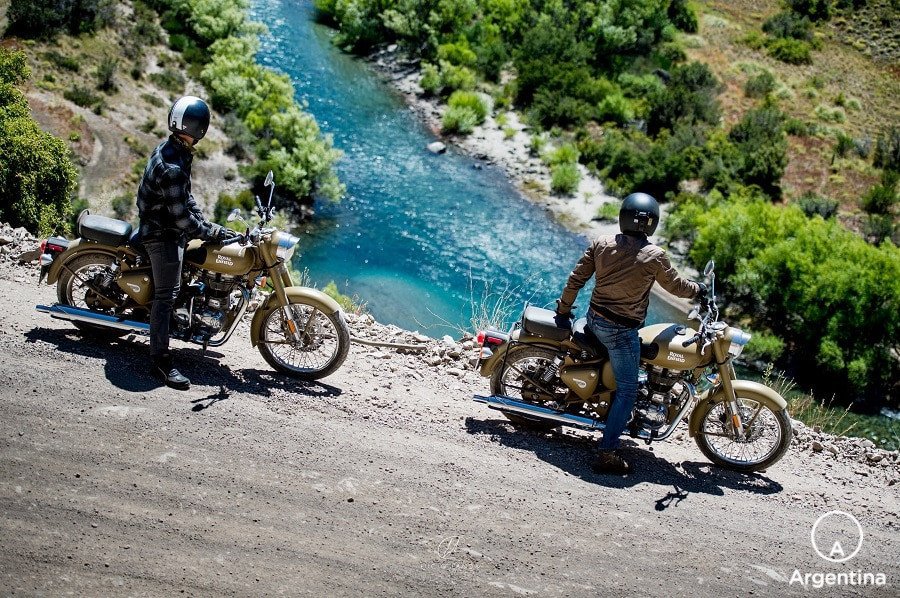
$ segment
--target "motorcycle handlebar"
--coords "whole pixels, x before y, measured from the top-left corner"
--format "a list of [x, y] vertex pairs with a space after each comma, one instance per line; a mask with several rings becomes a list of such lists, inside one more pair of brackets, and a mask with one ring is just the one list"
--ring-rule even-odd
[[243, 239], [244, 237], [243, 235], [239, 235], [222, 241], [221, 242], [222, 245], [229, 245], [237, 242]]
[[683, 342], [682, 341], [682, 345], [685, 349], [686, 348], [700, 340], [700, 335], [698, 334], [691, 338]]

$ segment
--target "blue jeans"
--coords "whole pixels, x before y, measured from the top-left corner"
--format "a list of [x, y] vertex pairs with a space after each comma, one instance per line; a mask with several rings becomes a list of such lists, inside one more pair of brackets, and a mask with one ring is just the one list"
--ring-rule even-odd
[[619, 446], [619, 437], [625, 429], [633, 410], [637, 394], [638, 382], [638, 372], [640, 357], [640, 341], [637, 329], [619, 325], [589, 311], [587, 317], [588, 325], [594, 334], [608, 349], [610, 360], [617, 386], [606, 420], [606, 425], [600, 445], [600, 450], [612, 450]]

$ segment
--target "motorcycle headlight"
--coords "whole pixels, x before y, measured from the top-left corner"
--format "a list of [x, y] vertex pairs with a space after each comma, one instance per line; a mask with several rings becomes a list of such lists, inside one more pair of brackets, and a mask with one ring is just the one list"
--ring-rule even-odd
[[276, 257], [285, 261], [289, 261], [293, 255], [296, 247], [300, 239], [292, 235], [286, 233], [280, 232], [277, 237]]
[[751, 334], [740, 330], [732, 328], [731, 337], [731, 342], [728, 351], [729, 355], [735, 358], [741, 354], [744, 348], [751, 338]]

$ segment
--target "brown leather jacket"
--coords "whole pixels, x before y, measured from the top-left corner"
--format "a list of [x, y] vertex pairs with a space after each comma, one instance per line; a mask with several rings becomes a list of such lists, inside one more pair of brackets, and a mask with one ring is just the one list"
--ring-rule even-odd
[[664, 250], [653, 244], [645, 236], [617, 235], [599, 237], [588, 247], [572, 272], [559, 300], [558, 312], [564, 314], [569, 313], [579, 291], [593, 274], [597, 280], [589, 305], [596, 312], [614, 322], [631, 327], [641, 327], [646, 315], [651, 287], [655, 281], [672, 294], [689, 299], [698, 295], [700, 288], [697, 283], [680, 277], [671, 264]]

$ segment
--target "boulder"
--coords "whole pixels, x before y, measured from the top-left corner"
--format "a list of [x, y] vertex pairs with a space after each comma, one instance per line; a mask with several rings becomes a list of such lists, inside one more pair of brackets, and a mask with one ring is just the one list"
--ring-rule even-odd
[[431, 153], [436, 154], [442, 154], [446, 152], [446, 144], [440, 141], [436, 141], [428, 144], [427, 148]]

